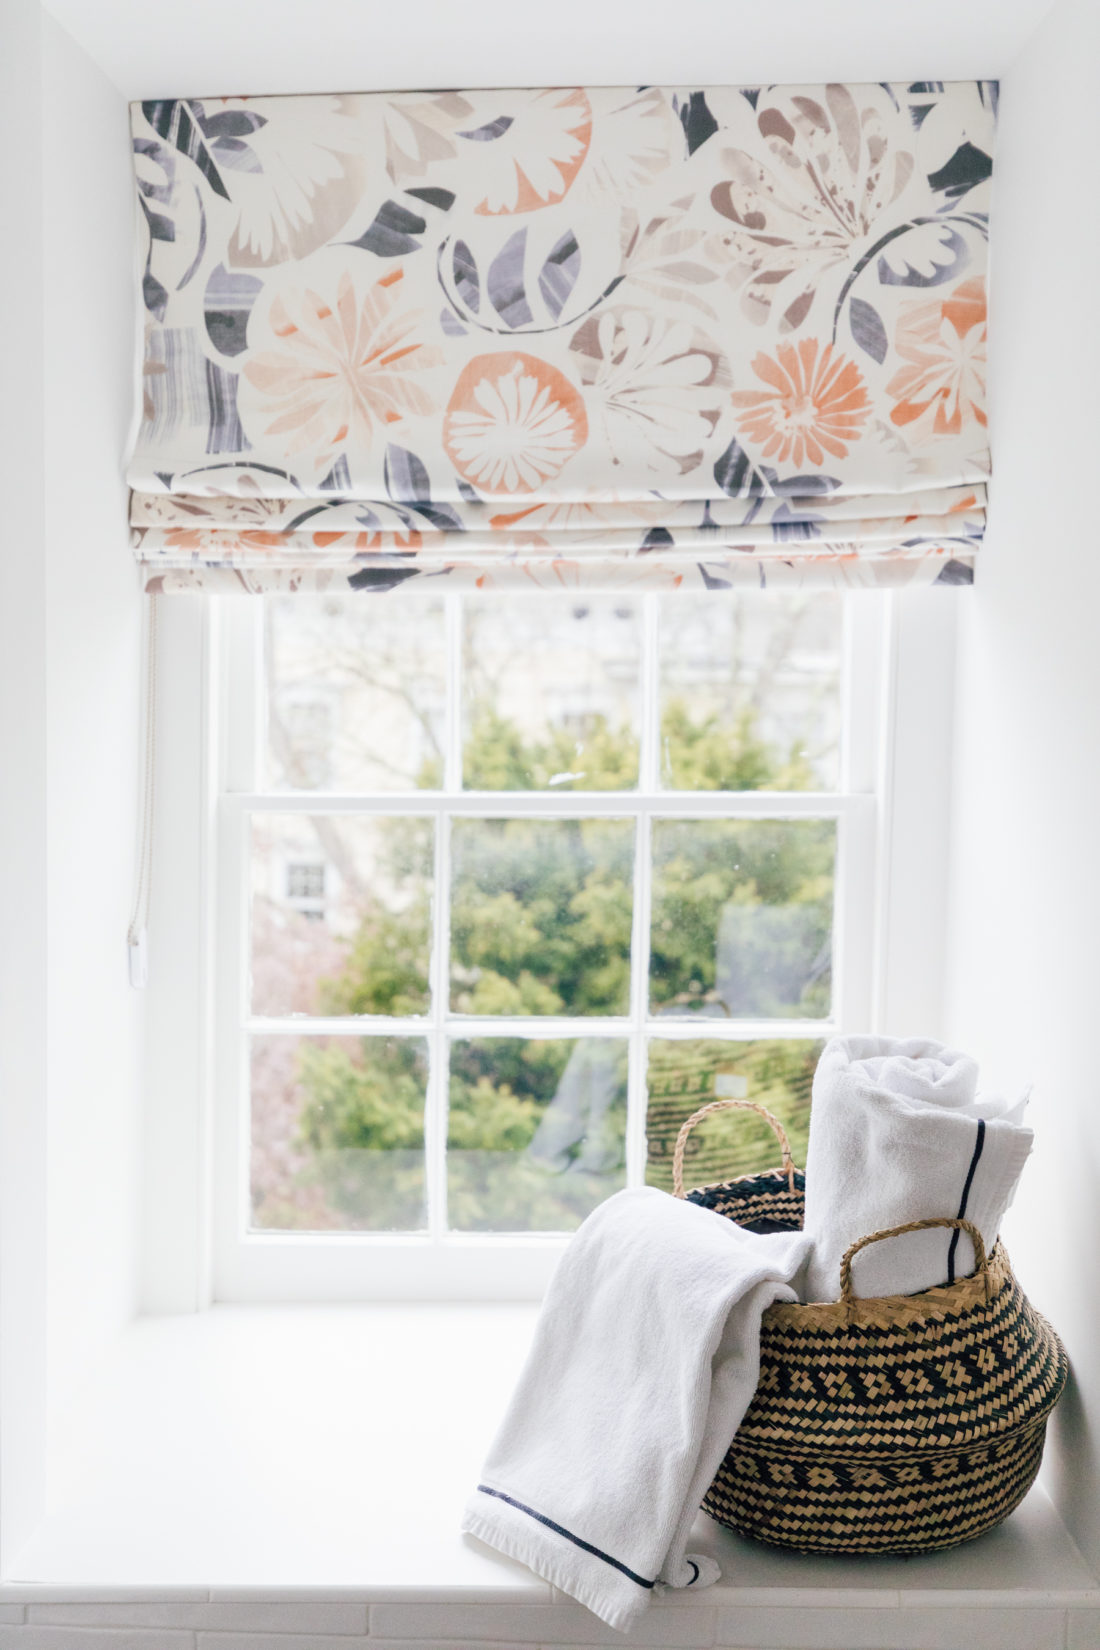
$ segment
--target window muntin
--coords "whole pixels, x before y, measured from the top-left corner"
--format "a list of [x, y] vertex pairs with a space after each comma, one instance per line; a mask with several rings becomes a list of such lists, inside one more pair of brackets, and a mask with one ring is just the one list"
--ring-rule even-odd
[[[244, 880], [251, 833], [277, 830], [280, 817], [305, 830], [325, 867], [326, 909], [320, 920], [293, 911], [280, 943], [300, 959], [295, 991], [256, 996], [256, 980], [273, 964], [269, 937], [253, 946], [251, 1006], [243, 985], [225, 1029], [222, 1102], [240, 1113], [232, 1196], [221, 1225], [246, 1246], [276, 1233], [364, 1235], [436, 1247], [473, 1238], [497, 1245], [570, 1228], [617, 1185], [659, 1181], [662, 1141], [674, 1121], [732, 1082], [785, 1113], [797, 1142], [806, 1122], [805, 1063], [843, 1011], [863, 1017], [852, 937], [869, 947], [874, 799], [853, 790], [809, 790], [824, 775], [866, 776], [868, 718], [850, 717], [841, 751], [841, 708], [874, 693], [881, 602], [773, 594], [711, 598], [715, 636], [701, 608], [687, 627], [677, 601], [591, 597], [545, 612], [576, 680], [557, 684], [546, 648], [519, 729], [514, 648], [498, 688], [513, 721], [503, 788], [491, 789], [493, 749], [470, 750], [487, 679], [471, 638], [532, 651], [544, 598], [451, 597], [434, 604], [328, 597], [315, 615], [286, 600], [233, 618], [230, 650], [251, 650], [266, 693], [250, 707], [231, 706], [233, 751], [252, 751], [290, 672], [298, 695], [332, 696], [331, 667], [345, 683], [341, 773], [366, 775], [382, 749], [389, 777], [375, 789], [288, 790], [270, 748], [228, 773], [228, 886]], [[410, 701], [430, 734], [427, 759], [405, 760], [400, 787], [391, 730], [379, 730], [379, 660], [388, 661], [385, 693], [407, 735]], [[684, 704], [685, 671], [670, 638], [688, 636], [723, 690], [735, 680], [742, 698]], [[361, 915], [341, 870], [358, 832], [376, 845], [358, 854], [384, 940], [364, 946]], [[590, 759], [593, 728], [604, 740], [599, 790], [560, 777], [548, 740], [568, 734], [567, 761]], [[787, 684], [765, 739], [741, 714], [765, 678]], [[683, 901], [717, 852], [725, 923], [696, 896], [684, 935]], [[557, 877], [556, 900], [520, 886], [524, 864], [541, 849]], [[540, 908], [526, 956], [514, 933], [493, 936], [494, 902], [503, 900], [521, 935], [533, 901]], [[399, 1114], [381, 1128], [369, 1097], [378, 1088], [403, 1097]], [[356, 652], [374, 661], [370, 700], [362, 699]], [[341, 640], [333, 668], [319, 640], [332, 621]], [[587, 956], [580, 903], [600, 924]], [[664, 924], [671, 910], [680, 955], [671, 959]], [[545, 946], [559, 954], [553, 969], [530, 967]], [[753, 640], [736, 659], [723, 659], [736, 636]], [[426, 664], [425, 633], [442, 648]], [[401, 876], [384, 861], [401, 847]], [[669, 789], [678, 773], [697, 788]], [[315, 962], [300, 960], [316, 933]], [[754, 970], [734, 966], [748, 947]], [[667, 715], [679, 696], [679, 728]]]

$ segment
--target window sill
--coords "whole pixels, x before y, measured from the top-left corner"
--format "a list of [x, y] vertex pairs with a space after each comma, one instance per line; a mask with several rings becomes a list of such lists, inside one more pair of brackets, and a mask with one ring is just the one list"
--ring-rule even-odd
[[[0, 1619], [69, 1626], [77, 1650], [80, 1627], [166, 1628], [165, 1644], [193, 1645], [192, 1630], [270, 1632], [272, 1645], [324, 1647], [370, 1632], [385, 1640], [595, 1644], [622, 1640], [522, 1568], [457, 1533], [459, 1512], [528, 1344], [536, 1308], [521, 1305], [465, 1306], [217, 1307], [198, 1317], [143, 1318], [128, 1331], [80, 1412], [68, 1418], [54, 1450], [52, 1504], [43, 1525], [0, 1590]], [[683, 1646], [918, 1646], [925, 1650], [1080, 1650], [1100, 1642], [1100, 1592], [1041, 1489], [1004, 1526], [976, 1543], [920, 1559], [824, 1560], [787, 1555], [743, 1541], [703, 1519], [702, 1541], [720, 1561], [724, 1580], [701, 1595], [663, 1597], [646, 1619], [638, 1642]], [[111, 1650], [131, 1642], [116, 1630]]]

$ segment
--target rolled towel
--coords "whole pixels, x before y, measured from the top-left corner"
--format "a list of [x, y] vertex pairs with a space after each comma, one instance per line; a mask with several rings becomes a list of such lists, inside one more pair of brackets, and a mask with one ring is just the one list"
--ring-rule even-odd
[[[1033, 1132], [1021, 1124], [1027, 1095], [1014, 1102], [977, 1094], [978, 1067], [971, 1058], [931, 1040], [853, 1036], [833, 1038], [826, 1046], [815, 1074], [807, 1156], [805, 1230], [813, 1245], [806, 1275], [806, 1300], [832, 1300], [838, 1297], [840, 1261], [850, 1243], [883, 1229], [930, 1217], [965, 1217], [979, 1228], [987, 1250], [991, 1249], [1033, 1142]], [[853, 1262], [853, 1287], [859, 1297], [912, 1294], [968, 1275], [976, 1264], [972, 1245], [965, 1233], [940, 1229], [908, 1234], [869, 1246]]]
[[660, 1586], [701, 1588], [718, 1579], [718, 1565], [706, 1554], [686, 1552], [691, 1525], [758, 1383], [760, 1319], [772, 1301], [797, 1299], [793, 1281], [804, 1262], [807, 1244], [800, 1233], [753, 1235], [714, 1213], [652, 1189], [620, 1191], [596, 1209], [576, 1233], [550, 1284], [525, 1368], [463, 1518], [463, 1529], [522, 1562], [616, 1628], [627, 1629], [636, 1621]]

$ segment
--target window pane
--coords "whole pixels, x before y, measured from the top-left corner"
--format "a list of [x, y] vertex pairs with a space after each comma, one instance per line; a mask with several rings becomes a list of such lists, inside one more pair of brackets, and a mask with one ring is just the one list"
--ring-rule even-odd
[[572, 599], [541, 595], [537, 597], [467, 599], [464, 604], [463, 772], [466, 788], [489, 790], [617, 790], [635, 786], [638, 774], [640, 604], [627, 599], [601, 598]]
[[270, 1230], [412, 1231], [425, 1228], [424, 1112], [428, 1065], [426, 1041], [420, 1039], [270, 1036], [253, 1038], [251, 1069], [251, 1207], [254, 1228]]
[[653, 893], [651, 935], [650, 1002], [654, 1013], [749, 1018], [827, 1017], [831, 994], [831, 941], [836, 830], [834, 821], [657, 820], [653, 827]]
[[270, 788], [370, 792], [439, 787], [442, 775], [445, 650], [442, 601], [433, 600], [407, 604], [381, 602], [362, 596], [297, 596], [265, 599], [265, 654], [268, 714], [267, 769]]
[[[797, 1168], [805, 1166], [812, 1079], [824, 1043], [804, 1040], [766, 1040], [747, 1042], [652, 1039], [649, 1044], [647, 1086], [647, 1184], [671, 1191], [673, 1151], [681, 1125], [694, 1111], [718, 1098], [748, 1099], [765, 1105], [785, 1127]], [[685, 1153], [684, 1182], [689, 1189], [779, 1167], [782, 1153], [773, 1132], [763, 1120], [739, 1110], [706, 1118], [689, 1136]]]
[[422, 1014], [428, 1011], [433, 842], [433, 823], [428, 819], [267, 813], [252, 816], [252, 1013], [269, 1016], [292, 1014]]
[[839, 739], [841, 704], [842, 606], [838, 593], [794, 594], [766, 593], [725, 597], [682, 595], [662, 606], [660, 620], [661, 778], [666, 787], [688, 790], [835, 790], [839, 782]]
[[621, 1014], [628, 1010], [634, 838], [634, 825], [627, 820], [504, 820], [456, 819], [452, 824], [451, 1006], [456, 1012], [485, 1015]]
[[458, 1230], [500, 1231], [573, 1230], [598, 1203], [625, 1184], [627, 1045], [624, 1039], [547, 1040], [495, 1039], [457, 1041], [452, 1045], [448, 1139], [449, 1225]]

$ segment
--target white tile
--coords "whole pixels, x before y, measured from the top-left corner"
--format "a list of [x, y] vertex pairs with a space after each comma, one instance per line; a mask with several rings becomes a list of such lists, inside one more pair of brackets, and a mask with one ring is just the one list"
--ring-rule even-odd
[[288, 1602], [256, 1599], [252, 1601], [83, 1603], [29, 1605], [28, 1621], [62, 1625], [141, 1627], [170, 1627], [243, 1632], [310, 1633], [365, 1636], [367, 1628], [367, 1603], [310, 1601]]
[[991, 1607], [1032, 1608], [1055, 1608], [1064, 1609], [1073, 1605], [1100, 1607], [1100, 1589], [1046, 1589], [1034, 1588], [1009, 1590], [1002, 1588], [995, 1589], [937, 1590], [933, 1589], [901, 1593], [900, 1602], [902, 1609], [949, 1606], [958, 1609], [983, 1609]]
[[209, 1597], [214, 1602], [259, 1601], [267, 1603], [320, 1601], [325, 1602], [398, 1603], [498, 1603], [551, 1603], [553, 1588], [531, 1575], [530, 1586], [502, 1588], [456, 1584], [435, 1585], [429, 1581], [418, 1584], [394, 1585], [369, 1585], [279, 1586], [274, 1584], [245, 1586], [217, 1585], [210, 1588]]
[[1069, 1608], [1068, 1615], [1067, 1650], [1100, 1650], [1100, 1606], [1093, 1608]]
[[0, 1601], [6, 1603], [119, 1602], [205, 1601], [210, 1595], [207, 1587], [158, 1586], [17, 1582], [0, 1582]]
[[759, 1609], [719, 1611], [716, 1641], [721, 1650], [886, 1650], [983, 1650], [1064, 1650], [1065, 1611], [1021, 1609], [1011, 1606], [987, 1609], [915, 1608], [891, 1610]]
[[[132, 1630], [24, 1625], [0, 1628], [0, 1650], [194, 1650], [195, 1638], [193, 1633], [186, 1631], [154, 1630]], [[343, 1640], [344, 1650], [347, 1650], [348, 1640]]]
[[9, 1604], [0, 1606], [0, 1624], [21, 1623], [24, 1619], [24, 1610], [22, 1606]]
[[[197, 1650], [366, 1650], [370, 1642], [365, 1638], [350, 1638], [346, 1636], [288, 1635], [268, 1632], [258, 1633], [214, 1633], [200, 1632], [197, 1636]], [[369, 1650], [377, 1650], [371, 1644]]]
[[658, 1646], [663, 1650], [697, 1650], [714, 1644], [714, 1610], [703, 1606], [666, 1606], [649, 1609], [631, 1634], [617, 1633], [577, 1603], [544, 1605], [372, 1605], [370, 1615], [371, 1636], [380, 1638], [441, 1640], [468, 1644], [472, 1642], [569, 1645], [640, 1644]]
[[718, 1608], [829, 1608], [842, 1610], [874, 1608], [881, 1610], [897, 1608], [901, 1596], [896, 1590], [882, 1589], [787, 1587], [738, 1587], [719, 1584], [705, 1594]]

